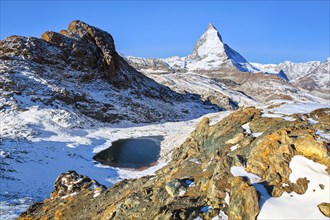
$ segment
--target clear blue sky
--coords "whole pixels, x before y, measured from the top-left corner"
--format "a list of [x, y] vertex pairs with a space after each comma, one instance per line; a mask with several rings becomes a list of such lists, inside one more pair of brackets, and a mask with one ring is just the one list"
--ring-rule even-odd
[[240, 1], [157, 1], [17, 1], [13, 0], [7, 1], [1, 0], [1, 39], [11, 35], [19, 35], [40, 37], [43, 32], [49, 30], [57, 31], [67, 28], [68, 23], [73, 20], [78, 19], [111, 33], [115, 40], [117, 51], [127, 55], [146, 57], [164, 57], [176, 55], [183, 56], [188, 55], [192, 50], [196, 42], [206, 29], [209, 22], [216, 26], [223, 38], [224, 42], [243, 55], [247, 60], [265, 63], [277, 63], [287, 60], [298, 62], [303, 62], [313, 60], [325, 60], [329, 56], [329, 1]]

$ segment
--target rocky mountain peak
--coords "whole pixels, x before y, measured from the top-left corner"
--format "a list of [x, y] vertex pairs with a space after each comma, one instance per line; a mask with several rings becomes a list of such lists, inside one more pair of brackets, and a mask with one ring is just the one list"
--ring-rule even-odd
[[96, 42], [94, 43], [101, 47], [101, 49], [106, 50], [115, 50], [115, 46], [114, 41], [111, 35], [108, 33], [98, 28], [89, 25], [79, 20], [75, 20], [71, 22], [70, 22], [68, 26], [68, 31], [78, 35], [81, 39], [85, 38]]
[[211, 23], [209, 23], [208, 27], [208, 31], [209, 29], [213, 29], [217, 30], [213, 24]]
[[197, 57], [204, 58], [208, 56], [213, 54], [218, 55], [225, 55], [225, 49], [224, 45], [222, 41], [222, 37], [214, 26], [214, 25], [210, 23], [206, 31], [201, 37], [196, 44], [194, 48], [193, 52], [191, 56], [196, 58]]
[[222, 38], [220, 34], [211, 22], [206, 31], [200, 38], [196, 44], [191, 55], [188, 56], [188, 64], [187, 66], [194, 70], [216, 70], [224, 72], [233, 71], [251, 72], [255, 72], [256, 70], [253, 66], [249, 64], [247, 60], [244, 58], [237, 52], [224, 43]]

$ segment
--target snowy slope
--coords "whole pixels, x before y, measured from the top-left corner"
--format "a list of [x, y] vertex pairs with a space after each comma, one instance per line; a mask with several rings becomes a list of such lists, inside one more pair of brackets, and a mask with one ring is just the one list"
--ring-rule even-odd
[[[154, 124], [121, 125], [102, 123], [74, 113], [69, 110], [32, 106], [21, 112], [8, 109], [0, 113], [1, 129], [0, 153], [2, 174], [0, 185], [1, 193], [0, 214], [6, 219], [11, 219], [16, 217], [18, 213], [24, 210], [34, 202], [47, 198], [53, 189], [53, 184], [58, 174], [70, 170], [75, 170], [79, 173], [83, 173], [91, 178], [96, 180], [102, 184], [109, 186], [125, 178], [136, 178], [151, 174], [168, 163], [173, 149], [180, 146], [194, 129], [201, 118], [187, 121], [175, 122], [169, 122]], [[160, 136], [165, 137], [161, 144], [161, 158], [156, 165], [142, 171], [135, 171], [104, 166], [92, 160], [94, 154], [110, 146], [112, 142], [119, 139], [146, 136]], [[278, 117], [287, 118], [287, 114], [307, 112], [319, 108], [328, 106], [317, 104], [306, 104], [288, 103], [273, 109], [269, 109], [263, 105], [264, 117], [271, 117], [273, 113]], [[285, 206], [286, 195], [282, 197], [267, 201], [261, 210], [260, 216], [269, 216], [273, 213], [271, 210], [284, 208], [288, 209], [293, 206]], [[313, 181], [315, 176], [315, 184], [323, 183], [326, 176], [321, 168], [313, 170], [313, 174], [307, 178]], [[230, 114], [230, 110], [221, 112], [204, 115], [210, 118], [210, 124], [214, 124]], [[297, 195], [295, 208], [300, 208], [305, 205], [309, 207], [310, 201], [306, 196]], [[293, 171], [309, 169], [310, 165], [303, 163], [297, 166], [292, 161]], [[246, 173], [241, 174], [236, 172], [236, 175], [246, 175]]]
[[[107, 186], [126, 178], [134, 178], [151, 174], [166, 164], [170, 157], [172, 149], [180, 146], [194, 129], [195, 125], [200, 119], [178, 122], [170, 122], [155, 124], [140, 124], [136, 125], [102, 123], [74, 113], [69, 109], [60, 109], [45, 107], [39, 107], [37, 102], [35, 106], [28, 107], [22, 112], [9, 109], [0, 112], [0, 131], [1, 137], [0, 141], [1, 173], [0, 189], [1, 194], [0, 215], [6, 219], [14, 218], [20, 212], [24, 210], [34, 202], [47, 198], [53, 189], [53, 184], [58, 174], [71, 170], [83, 173]], [[143, 171], [132, 171], [104, 166], [92, 160], [94, 154], [110, 146], [113, 141], [124, 138], [147, 136], [160, 136], [164, 137], [161, 146], [161, 158], [156, 165]], [[229, 114], [229, 112], [216, 113], [218, 120]]]
[[227, 109], [235, 109], [241, 106], [252, 106], [257, 104], [258, 102], [254, 99], [248, 96], [241, 92], [231, 89], [224, 84], [206, 76], [194, 73], [186, 73], [160, 74], [146, 74], [152, 78], [156, 81], [180, 93], [189, 92], [189, 93], [200, 94], [204, 100], [211, 100], [212, 103], [222, 106]]
[[287, 77], [290, 82], [296, 86], [309, 91], [315, 94], [325, 98], [329, 99], [328, 93], [330, 92], [330, 58], [327, 58], [324, 62], [317, 61], [313, 61], [302, 63], [295, 63], [288, 61], [278, 64], [268, 64], [250, 63], [259, 69], [263, 72], [274, 73], [279, 73], [282, 71]]

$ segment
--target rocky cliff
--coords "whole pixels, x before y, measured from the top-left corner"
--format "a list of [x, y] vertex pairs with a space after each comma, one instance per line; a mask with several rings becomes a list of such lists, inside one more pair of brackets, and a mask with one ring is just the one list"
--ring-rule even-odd
[[[190, 136], [173, 154], [170, 162], [153, 176], [148, 176], [138, 179], [124, 180], [103, 191], [100, 185], [99, 195], [95, 196], [95, 190], [90, 187], [90, 180], [73, 172], [62, 174], [56, 181], [54, 190], [49, 199], [31, 206], [28, 210], [20, 215], [18, 219], [169, 219], [192, 219], [196, 218], [209, 219], [216, 217], [222, 219], [256, 219], [265, 202], [274, 198], [282, 198], [284, 194], [295, 198], [308, 193], [317, 195], [307, 198], [313, 200], [313, 204], [303, 209], [312, 210], [311, 216], [329, 216], [329, 200], [327, 196], [329, 189], [328, 181], [330, 168], [329, 140], [323, 138], [322, 132], [328, 132], [330, 118], [329, 109], [320, 109], [307, 114], [295, 114], [288, 116], [271, 116], [272, 106], [266, 111], [252, 107], [244, 109], [239, 109], [215, 124], [210, 124], [209, 119], [204, 117]], [[319, 169], [324, 177], [317, 179], [312, 179], [306, 174], [299, 173], [294, 165], [297, 160], [307, 161], [315, 164], [310, 172], [315, 172]], [[86, 185], [81, 183], [81, 179], [85, 179]], [[292, 212], [300, 212], [299, 209]]]

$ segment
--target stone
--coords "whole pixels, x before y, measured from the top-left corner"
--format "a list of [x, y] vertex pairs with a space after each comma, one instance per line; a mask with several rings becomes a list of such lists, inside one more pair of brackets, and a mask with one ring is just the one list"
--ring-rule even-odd
[[231, 139], [226, 141], [225, 144], [235, 145], [236, 144], [243, 140], [244, 136], [244, 134], [242, 133], [240, 133], [235, 136], [235, 137]]
[[296, 183], [293, 183], [292, 186], [292, 190], [298, 194], [302, 195], [303, 194], [307, 191], [308, 187], [309, 179], [308, 181], [306, 177], [302, 178], [297, 179]]
[[329, 217], [330, 219], [330, 203], [324, 203], [326, 202], [319, 204], [318, 207], [321, 213], [327, 217]]
[[291, 145], [292, 140], [289, 137], [286, 129], [281, 129], [277, 131], [264, 136], [264, 138], [255, 143], [255, 145], [251, 152], [247, 162], [247, 166], [246, 171], [254, 173], [261, 177], [272, 185], [279, 186], [287, 181], [291, 172], [289, 165], [291, 159], [295, 154], [295, 152]]
[[182, 182], [177, 179], [175, 179], [171, 181], [166, 183], [165, 188], [166, 190], [170, 196], [175, 197], [180, 196], [180, 197], [185, 195], [186, 193], [186, 189], [183, 184]]
[[75, 194], [80, 192], [80, 191], [84, 189], [95, 190], [97, 194], [104, 191], [107, 187], [103, 185], [94, 180], [91, 180], [89, 177], [78, 174], [76, 171], [68, 171], [68, 172], [60, 174], [56, 180], [54, 185], [54, 189], [52, 193], [51, 194], [51, 198], [63, 197], [69, 195]]
[[330, 169], [330, 155], [329, 150], [326, 143], [321, 141], [317, 141], [314, 135], [308, 134], [304, 134], [304, 138], [299, 138], [296, 140], [294, 145], [297, 151], [297, 153], [302, 155], [306, 157], [307, 158], [319, 163], [326, 165], [329, 173]]
[[242, 220], [254, 220], [258, 214], [259, 212], [258, 200], [258, 196], [256, 191], [254, 187], [250, 186], [246, 183], [245, 183], [241, 177], [236, 177], [232, 180], [231, 184], [230, 197], [230, 202], [228, 211], [228, 215], [229, 219]]

